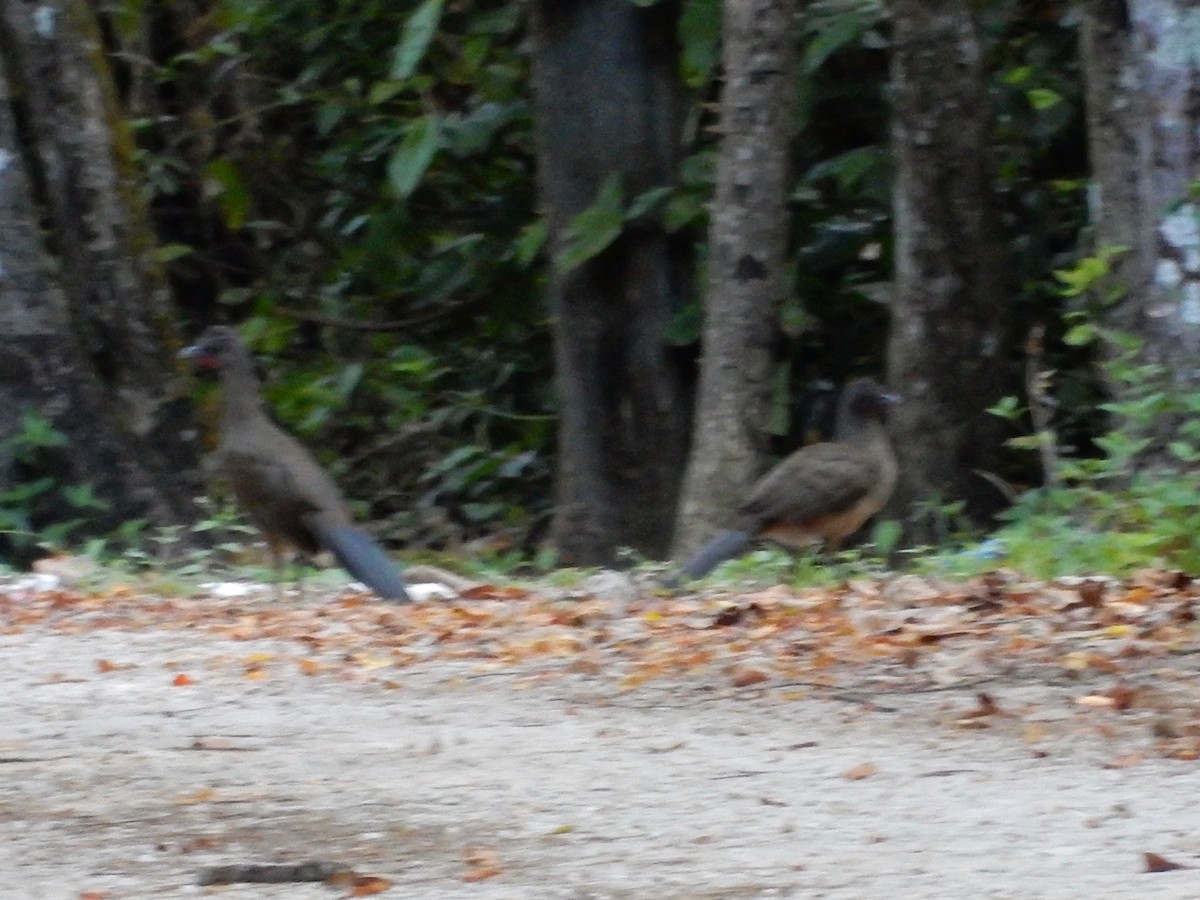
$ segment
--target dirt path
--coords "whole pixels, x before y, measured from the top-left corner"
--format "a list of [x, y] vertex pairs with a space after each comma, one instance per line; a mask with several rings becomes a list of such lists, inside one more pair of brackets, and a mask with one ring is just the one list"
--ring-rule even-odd
[[[1200, 897], [1200, 869], [1144, 874], [1144, 851], [1200, 866], [1200, 764], [1147, 756], [1124, 768], [1105, 768], [1150, 742], [1145, 723], [1082, 728], [1069, 691], [1043, 685], [994, 683], [987, 688], [1002, 708], [1037, 709], [1038, 713], [966, 728], [959, 714], [973, 705], [973, 689], [870, 698], [875, 706], [774, 686], [755, 691], [719, 689], [686, 679], [660, 680], [626, 692], [585, 673], [547, 679], [506, 671], [482, 676], [468, 663], [433, 662], [406, 669], [385, 685], [305, 675], [299, 667], [266, 664], [262, 679], [246, 677], [246, 659], [275, 660], [295, 651], [291, 642], [227, 639], [187, 630], [95, 631], [63, 635], [41, 625], [0, 637], [5, 673], [0, 725], [0, 895], [7, 898], [147, 897], [324, 898], [346, 894], [320, 884], [197, 886], [197, 872], [213, 865], [326, 860], [395, 882], [382, 896], [481, 900], [641, 898], [1037, 898]], [[844, 776], [863, 764], [877, 771], [857, 781]], [[500, 873], [473, 883], [463, 878], [493, 867]], [[195, 683], [175, 686], [179, 672]]]

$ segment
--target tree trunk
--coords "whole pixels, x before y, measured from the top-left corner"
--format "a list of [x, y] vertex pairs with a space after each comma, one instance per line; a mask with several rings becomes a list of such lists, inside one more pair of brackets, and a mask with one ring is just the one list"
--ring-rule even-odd
[[904, 399], [891, 416], [891, 430], [901, 468], [901, 481], [890, 509], [909, 517], [907, 540], [926, 541], [939, 539], [937, 516], [924, 519], [911, 518], [914, 504], [966, 499], [969, 509], [983, 513], [995, 508], [1002, 497], [972, 470], [990, 468], [1003, 440], [999, 420], [983, 411], [1009, 391], [1010, 312], [1002, 241], [988, 149], [992, 139], [992, 119], [980, 39], [970, 0], [892, 0], [893, 35], [892, 61], [895, 249], [896, 276], [888, 354], [889, 383]]
[[[659, 227], [643, 222], [604, 251], [571, 271], [555, 271], [550, 286], [560, 410], [554, 536], [564, 564], [606, 564], [619, 546], [629, 546], [654, 557], [668, 552], [690, 420], [685, 379], [667, 356], [662, 334], [687, 276], [687, 258]], [[619, 172], [627, 198], [673, 182], [680, 154], [683, 100], [675, 36], [677, 5], [672, 1], [641, 9], [626, 0], [538, 0], [532, 6], [535, 105], [541, 203], [548, 218], [551, 248], [560, 249], [569, 220], [591, 205], [606, 177]]]
[[[1200, 385], [1200, 254], [1200, 208], [1194, 187], [1200, 179], [1200, 4], [1193, 0], [1092, 0], [1084, 5], [1082, 48], [1086, 86], [1089, 151], [1093, 171], [1092, 212], [1097, 250], [1119, 246], [1128, 249], [1112, 260], [1112, 273], [1120, 295], [1116, 303], [1102, 312], [1106, 325], [1144, 339], [1141, 361], [1161, 365], [1167, 388], [1195, 391]], [[1160, 449], [1177, 423], [1166, 419], [1157, 423], [1155, 449]]]
[[777, 337], [778, 312], [786, 285], [788, 166], [795, 87], [795, 3], [779, 0], [728, 0], [724, 3], [723, 44], [724, 87], [721, 100], [721, 140], [710, 234], [709, 281], [695, 431], [677, 527], [675, 556], [689, 555], [730, 517], [761, 474], [767, 450], [766, 427]]
[[[0, 325], [5, 337], [0, 383], [0, 490], [43, 474], [62, 487], [88, 483], [109, 508], [107, 513], [93, 514], [97, 530], [137, 517], [159, 524], [180, 523], [190, 518], [197, 450], [185, 398], [174, 376], [173, 345], [177, 346], [166, 291], [156, 275], [153, 238], [132, 175], [132, 144], [116, 109], [95, 19], [81, 0], [34, 5], [0, 0], [0, 71], [4, 100], [0, 105], [0, 153], [8, 163], [0, 169], [0, 253]], [[27, 412], [41, 413], [69, 442], [57, 453], [43, 454], [35, 472], [17, 458], [10, 443]], [[80, 515], [79, 509], [44, 509], [45, 518]]]

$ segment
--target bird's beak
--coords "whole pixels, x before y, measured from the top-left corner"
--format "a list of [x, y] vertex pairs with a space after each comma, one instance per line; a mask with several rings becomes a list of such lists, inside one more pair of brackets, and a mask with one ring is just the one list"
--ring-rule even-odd
[[193, 360], [198, 368], [205, 370], [218, 370], [220, 366], [217, 360], [201, 345], [190, 345], [180, 350], [176, 358], [183, 359]]

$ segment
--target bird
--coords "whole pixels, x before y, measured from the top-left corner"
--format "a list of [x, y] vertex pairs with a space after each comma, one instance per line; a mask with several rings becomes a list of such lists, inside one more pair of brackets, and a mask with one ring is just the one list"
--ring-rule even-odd
[[383, 599], [401, 602], [410, 600], [404, 580], [396, 566], [370, 535], [355, 525], [339, 489], [308, 450], [271, 420], [262, 396], [254, 358], [233, 327], [211, 326], [203, 332], [195, 344], [183, 349], [179, 356], [192, 360], [197, 369], [218, 373], [221, 395], [217, 446], [213, 461], [216, 472], [227, 480], [239, 505], [264, 536], [272, 554], [278, 594], [284, 558], [293, 550], [310, 557], [326, 549], [349, 573]]
[[740, 554], [756, 537], [769, 539], [797, 551], [819, 539], [834, 549], [887, 503], [896, 485], [899, 467], [884, 426], [885, 409], [899, 398], [884, 392], [874, 380], [862, 377], [846, 385], [838, 406], [833, 441], [818, 443], [797, 450], [759, 480], [739, 507], [731, 526], [717, 535], [682, 567], [682, 573], [690, 579], [701, 578], [724, 561]]

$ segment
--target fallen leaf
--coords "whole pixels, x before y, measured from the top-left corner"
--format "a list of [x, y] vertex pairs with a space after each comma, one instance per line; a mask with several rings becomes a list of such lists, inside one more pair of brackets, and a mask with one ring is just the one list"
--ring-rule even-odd
[[770, 676], [758, 669], [748, 667], [744, 667], [735, 672], [732, 681], [732, 685], [737, 688], [745, 687], [767, 681]]
[[868, 762], [858, 765], [843, 773], [843, 778], [854, 781], [861, 780], [874, 776], [878, 771], [877, 767], [873, 764]]
[[1115, 708], [1116, 702], [1112, 697], [1103, 695], [1088, 695], [1074, 699], [1077, 705], [1092, 708]]
[[1114, 708], [1120, 711], [1128, 711], [1133, 705], [1138, 693], [1137, 689], [1125, 683], [1118, 683], [1107, 692], [1107, 696], [1112, 699]]
[[217, 797], [217, 791], [211, 787], [205, 787], [185, 796], [177, 798], [172, 801], [175, 805], [193, 805], [211, 802]]
[[502, 873], [502, 869], [494, 866], [487, 866], [474, 869], [466, 873], [462, 876], [462, 880], [469, 883], [474, 883], [494, 877]]
[[349, 897], [363, 897], [381, 893], [391, 888], [393, 884], [390, 880], [378, 876], [358, 875], [353, 878], [350, 887]]
[[194, 682], [192, 678], [186, 674], [180, 672], [172, 681], [172, 686], [188, 686], [194, 684]]
[[1145, 751], [1136, 751], [1103, 763], [1103, 767], [1109, 769], [1123, 769], [1132, 767], [1145, 760]]
[[992, 697], [985, 692], [979, 692], [976, 697], [977, 705], [975, 709], [965, 712], [960, 715], [960, 719], [968, 719], [996, 715], [1000, 713], [1000, 709]]
[[1148, 873], [1157, 873], [1182, 869], [1192, 868], [1191, 867], [1168, 860], [1160, 855], [1150, 852], [1144, 853], [1145, 865], [1145, 871]]
[[1046, 739], [1047, 735], [1045, 727], [1039, 723], [1026, 723], [1022, 728], [1021, 735], [1023, 740], [1027, 743], [1033, 744], [1042, 742]]

